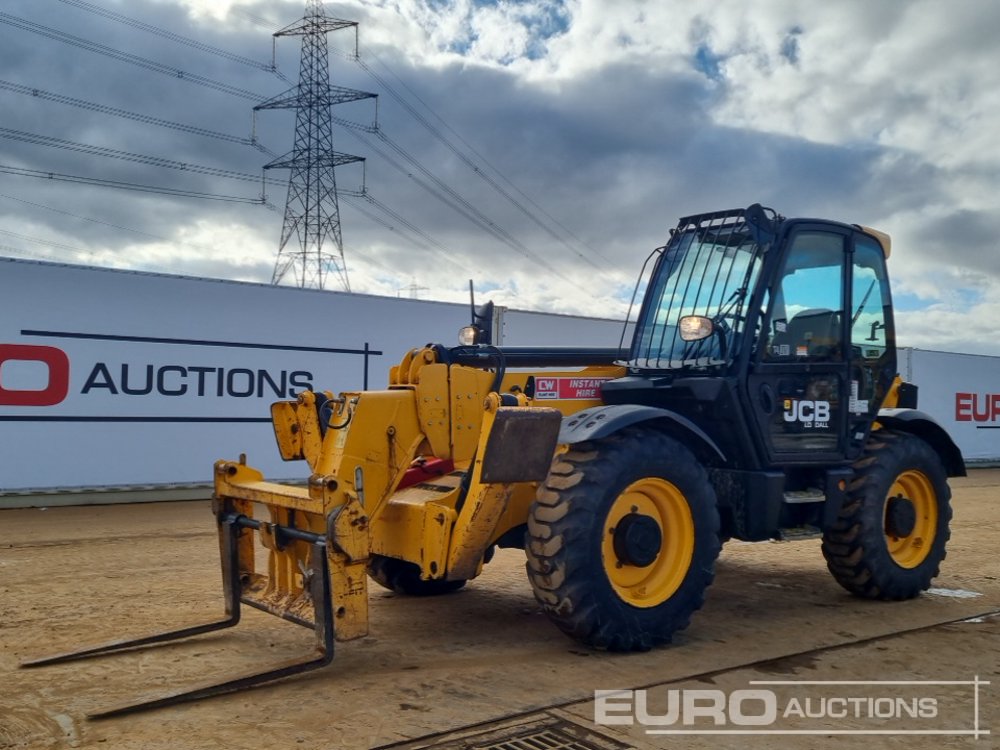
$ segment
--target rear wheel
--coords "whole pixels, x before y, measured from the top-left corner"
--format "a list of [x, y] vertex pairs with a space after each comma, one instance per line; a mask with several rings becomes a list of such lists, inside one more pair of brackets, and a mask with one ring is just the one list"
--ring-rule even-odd
[[415, 596], [433, 596], [454, 592], [466, 585], [466, 580], [453, 581], [443, 580], [421, 580], [419, 566], [413, 563], [381, 555], [371, 555], [368, 567], [368, 575], [380, 585], [397, 593]]
[[719, 521], [715, 494], [705, 471], [693, 454], [676, 439], [652, 430], [632, 428], [598, 441], [578, 444], [555, 458], [549, 477], [540, 489], [528, 515], [527, 572], [536, 597], [550, 617], [564, 632], [590, 646], [612, 650], [645, 650], [670, 640], [674, 633], [688, 625], [691, 615], [703, 605], [705, 590], [714, 578], [714, 564], [720, 550]]
[[914, 436], [882, 429], [873, 433], [862, 457], [855, 465], [855, 476], [837, 522], [825, 532], [822, 549], [830, 570], [838, 582], [851, 593], [866, 598], [896, 600], [913, 598], [929, 587], [945, 557], [951, 516], [950, 495], [946, 472], [940, 458], [926, 442]]

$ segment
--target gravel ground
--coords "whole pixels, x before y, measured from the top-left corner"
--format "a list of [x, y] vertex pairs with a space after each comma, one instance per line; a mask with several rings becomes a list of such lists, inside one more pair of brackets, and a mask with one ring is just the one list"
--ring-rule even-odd
[[[87, 712], [207, 680], [254, 670], [311, 653], [312, 633], [253, 610], [236, 629], [115, 656], [31, 670], [17, 668], [23, 660], [117, 637], [215, 619], [222, 612], [217, 544], [207, 501], [0, 511], [0, 748], [248, 748], [489, 747], [507, 735], [510, 748], [819, 747], [991, 748], [1000, 729], [1000, 568], [995, 553], [1000, 532], [1000, 470], [979, 470], [953, 483], [955, 516], [949, 554], [933, 591], [915, 600], [892, 604], [854, 600], [827, 573], [817, 541], [725, 545], [708, 602], [673, 646], [642, 654], [618, 655], [586, 651], [558, 633], [536, 606], [525, 577], [523, 553], [507, 550], [496, 556], [481, 577], [456, 594], [434, 599], [408, 599], [371, 587], [371, 636], [339, 645], [331, 667], [255, 690], [98, 723], [85, 718]], [[725, 734], [673, 736], [649, 734], [644, 724], [595, 725], [594, 690], [644, 688], [649, 717], [667, 713], [672, 695], [711, 704], [717, 695], [750, 689], [773, 691], [781, 715], [765, 728], [732, 723], [732, 704], [726, 704], [727, 725], [716, 725], [710, 717], [670, 729], [786, 732], [765, 737]], [[800, 681], [975, 681], [990, 685], [802, 685]], [[981, 735], [899, 734], [903, 731], [975, 731], [976, 691]], [[870, 719], [868, 697], [895, 713]], [[766, 701], [741, 705], [747, 716], [766, 713]], [[800, 683], [795, 685], [749, 685], [762, 680]], [[616, 717], [631, 716], [618, 697]], [[837, 735], [846, 731], [883, 732], [864, 736]]]

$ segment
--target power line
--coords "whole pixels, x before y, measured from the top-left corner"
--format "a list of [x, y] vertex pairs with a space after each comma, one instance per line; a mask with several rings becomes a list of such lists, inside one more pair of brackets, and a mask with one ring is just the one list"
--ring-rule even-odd
[[482, 212], [463, 196], [440, 179], [401, 146], [387, 136], [380, 127], [377, 133], [378, 138], [429, 180], [432, 185], [419, 178], [393, 158], [373, 144], [370, 140], [351, 130], [351, 134], [384, 159], [391, 165], [433, 196], [457, 212], [478, 227], [509, 247], [567, 281], [574, 282], [556, 269]]
[[[0, 165], [0, 172], [58, 180], [113, 187], [172, 195], [244, 202], [261, 203], [263, 199], [245, 199], [232, 196], [223, 196], [197, 192], [111, 181]], [[408, 235], [409, 240], [426, 248], [443, 254], [450, 263], [457, 263], [455, 257], [439, 242], [377, 200], [362, 191], [341, 191], [345, 197], [362, 198], [394, 219], [399, 224], [424, 239], [417, 239]], [[167, 238], [115, 224], [77, 215], [67, 211], [2, 194], [3, 197], [87, 221], [91, 221], [124, 230], [134, 232], [165, 241]], [[349, 201], [353, 207], [371, 220], [396, 233], [407, 236], [402, 230], [386, 222], [354, 201]], [[36, 139], [49, 140], [42, 136], [33, 135], [32, 143]], [[65, 141], [66, 146], [85, 146]], [[273, 184], [282, 184], [277, 181], [269, 181]], [[6, 82], [0, 81], [0, 88]], [[53, 145], [48, 142], [41, 145]], [[268, 205], [272, 209], [276, 208], [272, 205]]]
[[[264, 67], [251, 59], [231, 54], [217, 48], [210, 47], [157, 27], [98, 7], [82, 0], [60, 0], [66, 3], [98, 14], [125, 24], [201, 50], [217, 54], [228, 59], [261, 68], [288, 80], [274, 65]], [[87, 102], [57, 95], [52, 95], [45, 98], [93, 110], [126, 117], [142, 122], [183, 130], [199, 135], [204, 135], [242, 143], [247, 143], [263, 150], [255, 138], [244, 139], [175, 123]], [[345, 127], [356, 129], [371, 133], [377, 132], [377, 124], [369, 126], [340, 118], [334, 117], [333, 121]], [[38, 97], [39, 90], [11, 84], [18, 93], [29, 93]], [[381, 222], [377, 216], [355, 204], [356, 208], [371, 219], [392, 229], [391, 225]], [[366, 197], [361, 191], [342, 191], [345, 196]], [[101, 153], [100, 155], [121, 157], [117, 154]], [[382, 204], [378, 204], [385, 211], [390, 210]], [[63, 40], [61, 32], [53, 32]], [[271, 184], [277, 184], [276, 181], [267, 181]], [[403, 219], [396, 214], [397, 220]], [[45, 145], [57, 145], [50, 142]], [[68, 147], [61, 143], [59, 147]], [[433, 244], [433, 239], [426, 235]]]
[[107, 187], [139, 192], [155, 193], [180, 197], [186, 197], [227, 202], [267, 205], [263, 198], [251, 198], [223, 195], [194, 191], [118, 181], [52, 172], [22, 168], [0, 164], [0, 173], [33, 177], [58, 181]]
[[349, 204], [357, 211], [373, 222], [392, 232], [403, 236], [409, 241], [417, 245], [422, 248], [430, 250], [430, 247], [426, 243], [419, 239], [407, 234], [391, 223], [361, 205], [355, 200], [345, 199], [344, 202]]
[[402, 147], [387, 136], [380, 127], [375, 131], [378, 138], [425, 176], [430, 182], [423, 180], [369, 140], [356, 132], [359, 128], [348, 126], [348, 132], [392, 166], [434, 197], [478, 227], [509, 247], [550, 271], [564, 280], [576, 284], [572, 280], [528, 248], [503, 228], [480, 211], [463, 196], [441, 180]]
[[[127, 119], [143, 123], [172, 129], [200, 136], [251, 146], [272, 156], [276, 155], [252, 137], [243, 137], [167, 120], [146, 115], [59, 94], [35, 87], [27, 86], [0, 79], [0, 89], [41, 99]], [[66, 3], [71, 0], [59, 0]]]
[[[85, 39], [5, 13], [0, 13], [0, 22], [65, 43], [74, 45], [90, 51], [108, 56], [118, 61], [128, 63], [242, 98], [259, 100], [259, 96], [251, 91], [228, 85], [200, 75], [192, 73]], [[475, 218], [470, 220], [504, 243], [568, 281], [567, 277], [560, 273], [543, 259], [531, 251], [506, 230], [472, 205], [467, 199], [438, 178], [398, 144], [391, 140], [377, 125], [368, 126], [335, 118], [335, 122], [355, 131], [359, 130], [374, 134], [401, 157], [411, 164], [458, 204], [465, 207], [465, 212], [459, 211], [468, 218], [470, 213]], [[188, 165], [181, 162], [97, 147], [65, 141], [58, 143], [59, 139], [52, 139], [34, 134], [19, 133], [19, 139], [38, 144], [50, 145], [93, 154], [126, 159], [154, 165], [187, 170], [198, 173], [229, 177], [236, 179], [259, 179], [254, 176], [197, 165]], [[219, 200], [238, 200], [242, 202], [260, 202], [226, 196], [215, 196], [211, 194], [188, 191], [158, 188], [130, 183], [117, 183], [67, 175], [57, 176], [53, 173], [38, 173], [51, 179], [65, 179], [145, 191], [194, 197], [201, 196]], [[198, 46], [202, 44], [151, 25], [108, 11], [104, 12], [98, 7], [80, 0], [61, 0], [69, 4], [127, 24], [181, 43], [192, 42], [187, 46]], [[362, 62], [363, 67], [390, 91], [411, 114], [476, 173], [489, 182], [493, 179], [486, 175], [466, 156], [441, 134], [411, 106], [407, 103], [379, 76]], [[414, 177], [418, 184], [439, 199], [444, 197], [424, 182]], [[210, 48], [227, 57], [242, 57], [216, 48]], [[274, 66], [261, 68], [283, 77]], [[510, 200], [515, 200], [498, 186], [494, 186]], [[129, 112], [139, 121], [145, 121], [144, 116]], [[150, 118], [149, 124], [161, 124], [169, 121], [152, 122], [159, 118]], [[369, 146], [386, 158], [385, 152], [377, 151], [369, 141]], [[255, 67], [261, 67], [257, 61], [251, 61]], [[18, 137], [7, 131], [7, 137]], [[454, 209], [459, 210], [454, 204], [446, 201]], [[552, 230], [540, 224], [551, 234]], [[275, 185], [277, 181], [266, 181]], [[535, 222], [540, 223], [537, 218], [532, 217]], [[256, 145], [251, 137], [251, 145]], [[360, 191], [354, 195], [364, 195]], [[26, 174], [31, 170], [18, 173]]]
[[272, 23], [261, 17], [250, 13], [244, 9], [233, 6], [229, 10], [229, 12], [239, 15], [241, 15], [250, 20], [260, 27], [270, 29], [277, 25], [277, 23]]
[[[345, 199], [345, 202], [372, 221], [394, 232], [399, 233], [398, 229], [394, 227], [377, 215], [365, 209], [353, 200]], [[398, 274], [398, 269], [391, 268], [379, 261], [369, 254], [353, 249], [350, 254], [359, 256], [374, 265], [380, 268], [387, 273], [394, 276]], [[407, 237], [412, 241], [414, 239]]]
[[23, 204], [57, 213], [81, 220], [106, 226], [113, 228], [131, 232], [154, 239], [168, 241], [167, 238], [140, 230], [106, 221], [89, 217], [79, 215], [66, 210], [1, 193], [0, 198], [15, 201]]
[[260, 96], [254, 92], [219, 82], [204, 76], [187, 72], [178, 68], [110, 47], [5, 13], [0, 12], [0, 21], [13, 27], [81, 48], [91, 52], [104, 55], [120, 62], [124, 62], [187, 82], [203, 86], [234, 96], [250, 100], [260, 100]]
[[384, 79], [372, 70], [359, 56], [356, 62], [387, 90], [416, 121], [422, 125], [463, 163], [515, 207], [556, 240], [564, 243], [576, 254], [587, 262], [598, 267], [571, 246], [547, 225], [539, 219], [519, 201], [507, 191], [494, 179], [484, 171], [470, 158], [427, 120], [420, 112], [392, 90]]
[[[150, 239], [172, 243], [177, 246], [209, 253], [214, 252], [217, 248], [190, 242], [178, 243], [175, 238], [170, 238], [119, 224], [81, 215], [51, 206], [0, 193], [1, 198], [64, 215], [80, 220], [130, 232]], [[6, 245], [0, 244], [0, 249], [28, 257], [44, 260], [52, 260], [51, 257], [37, 255]], [[58, 246], [59, 244], [30, 237], [19, 235], [6, 230], [0, 230], [4, 234], [16, 236], [29, 240]], [[169, 272], [168, 267], [145, 263], [145, 267]], [[63, 248], [85, 253], [92, 258], [94, 251], [83, 251], [67, 245]], [[377, 265], [382, 265], [367, 256], [361, 255]]]
[[505, 229], [480, 211], [468, 200], [456, 190], [435, 175], [404, 148], [389, 137], [381, 128], [376, 137], [430, 180], [440, 189], [456, 201], [467, 211], [475, 217], [476, 223], [483, 227], [498, 239], [514, 249], [538, 260], [531, 251]]
[[468, 272], [469, 268], [446, 247], [401, 215], [376, 199], [375, 197], [369, 194], [364, 197], [369, 203], [434, 247], [447, 262]]
[[[0, 21], [31, 32], [81, 47], [85, 49], [107, 55], [119, 61], [131, 63], [156, 72], [164, 73], [211, 88], [245, 98], [260, 100], [259, 96], [248, 90], [236, 88], [203, 76], [193, 74], [118, 50], [4, 13], [0, 13]], [[553, 272], [559, 273], [517, 240], [501, 226], [487, 217], [456, 191], [435, 176], [400, 146], [388, 138], [383, 132], [379, 131], [377, 137], [410, 163], [446, 193], [477, 217], [476, 223], [509, 246], [548, 268]], [[356, 129], [358, 124], [338, 119], [338, 123]]]
[[28, 241], [53, 247], [59, 249], [68, 250], [80, 254], [87, 255], [91, 252], [86, 250], [62, 243], [50, 240], [46, 240], [21, 234], [7, 230], [0, 229], [0, 234]]
[[50, 262], [54, 259], [50, 256], [45, 256], [29, 252], [6, 244], [0, 243], [0, 250], [5, 252], [30, 258], [37, 260], [49, 261]]
[[414, 174], [397, 160], [375, 145], [368, 139], [349, 129], [349, 134], [359, 140], [371, 151], [378, 155], [390, 165], [444, 204], [461, 215], [476, 226], [502, 242], [503, 237], [492, 229], [487, 222], [481, 220], [471, 212], [466, 211], [458, 201], [451, 200], [448, 196]]
[[527, 201], [533, 205], [555, 225], [563, 231], [562, 235], [545, 222], [509, 192], [495, 179], [482, 169], [465, 153], [460, 149], [443, 133], [431, 123], [381, 76], [377, 73], [359, 56], [341, 55], [353, 60], [374, 79], [420, 124], [433, 136], [443, 144], [463, 163], [512, 205], [553, 238], [565, 246], [581, 259], [599, 269], [600, 267], [574, 247], [566, 238], [567, 236], [588, 249], [605, 261], [611, 262], [598, 251], [590, 247], [543, 209], [538, 203], [519, 188], [493, 165], [444, 120], [422, 99], [396, 75], [377, 56], [371, 55], [410, 92], [425, 108], [473, 154]]
[[29, 132], [0, 127], [0, 137], [28, 143], [93, 155], [135, 162], [157, 167], [168, 168], [192, 173], [281, 186], [282, 182], [251, 174], [164, 158], [119, 150], [106, 147], [80, 143]]
[[[447, 122], [375, 53], [368, 51], [366, 52], [407, 90], [436, 120], [458, 140], [475, 156], [511, 188], [520, 195], [570, 238], [605, 261], [611, 262], [611, 260], [577, 236], [549, 213], [535, 200], [521, 189], [506, 176]], [[400, 95], [391, 88], [384, 80], [372, 73], [358, 56], [358, 63], [384, 86], [387, 92], [394, 98], [399, 99]], [[476, 173], [482, 176], [481, 170], [475, 169]]]
[[[251, 21], [258, 26], [270, 30], [278, 23], [272, 23], [243, 9], [234, 6], [229, 8], [229, 12], [234, 14], [243, 16]], [[272, 63], [270, 69], [272, 73], [285, 82], [290, 82], [290, 79], [276, 66], [275, 55], [276, 49], [274, 44], [274, 40], [272, 37]]]
[[[143, 58], [1, 12], [0, 21], [24, 30], [108, 56], [118, 61], [129, 63], [250, 99], [261, 99], [255, 93], [240, 89]], [[251, 135], [250, 139], [166, 120], [6, 81], [0, 81], [0, 88], [17, 93], [157, 126], [166, 127], [196, 135], [253, 146], [273, 155]], [[8, 129], [0, 129], [0, 135], [39, 145], [62, 148], [79, 152], [202, 173], [257, 181], [257, 176], [248, 175], [132, 153]], [[251, 199], [53, 172], [0, 165], [0, 172], [24, 176], [135, 191], [233, 202], [266, 203], [266, 199]], [[229, 59], [262, 68], [285, 78], [274, 66], [262, 66], [253, 61], [194, 41], [79, 0], [61, 0], [66, 3], [190, 46], [218, 54]], [[393, 215], [400, 224], [407, 224], [433, 244], [441, 245], [383, 204], [371, 198], [371, 204]], [[129, 231], [140, 231], [26, 201], [20, 202]], [[341, 125], [372, 133], [376, 127], [337, 118], [333, 119]], [[371, 212], [355, 205], [368, 218], [401, 233]], [[363, 191], [342, 191], [346, 197], [368, 198]], [[284, 185], [280, 181], [265, 180], [271, 185]], [[381, 265], [372, 258], [358, 253], [377, 265]]]
[[[435, 175], [400, 145], [389, 137], [377, 123], [371, 128], [337, 118], [332, 120], [354, 132], [360, 130], [375, 136], [415, 168], [436, 186], [436, 190], [427, 183], [414, 176], [412, 173], [366, 139], [353, 132], [352, 134], [402, 173], [481, 229], [518, 252], [541, 264], [546, 265], [544, 260], [534, 253], [503, 227], [487, 216], [462, 195]], [[550, 267], [551, 271], [558, 273]], [[444, 194], [450, 196], [450, 200]]]
[[211, 54], [221, 57], [227, 60], [268, 72], [277, 73], [274, 65], [263, 62], [216, 47], [198, 41], [145, 22], [82, 0], [59, 0], [64, 3], [142, 31], [162, 37], [174, 42]]
[[386, 229], [402, 236], [412, 243], [430, 252], [438, 254], [450, 264], [468, 271], [467, 267], [442, 244], [434, 238], [368, 193], [363, 197], [367, 203], [384, 213], [397, 223], [392, 223], [365, 208], [356, 200], [345, 198], [345, 202], [370, 220]]
[[[257, 95], [245, 89], [239, 89], [203, 76], [190, 73], [102, 45], [38, 24], [0, 12], [0, 22], [8, 23], [16, 27], [107, 55], [117, 60], [134, 64], [157, 72], [166, 73], [221, 91], [246, 98], [259, 99]], [[561, 276], [559, 272], [517, 240], [508, 231], [486, 216], [456, 191], [439, 179], [404, 149], [379, 130], [377, 134], [380, 139], [456, 201], [465, 207], [468, 212], [476, 216], [477, 223], [510, 247]], [[354, 129], [359, 124], [337, 119], [338, 123]], [[130, 157], [102, 153], [124, 159]], [[157, 162], [156, 166], [171, 166]], [[154, 162], [135, 159], [147, 164]], [[58, 146], [65, 148], [79, 149], [68, 146]], [[246, 175], [235, 179], [246, 179]]]
[[[73, 218], [130, 232], [152, 239], [164, 242], [171, 242], [182, 247], [210, 252], [216, 249], [197, 243], [177, 243], [175, 239], [169, 238], [111, 222], [84, 216], [43, 204], [0, 193], [0, 197], [53, 212], [69, 216]], [[84, 256], [89, 260], [94, 257], [95, 251], [82, 249], [71, 245], [21, 234], [8, 230], [0, 229], [0, 234], [69, 251], [78, 256]], [[35, 254], [4, 244], [0, 244], [0, 250], [10, 252], [27, 257], [41, 260], [52, 261], [53, 257]], [[160, 271], [169, 272], [169, 268], [161, 265], [145, 263], [145, 267]]]
[[[561, 236], [510, 194], [427, 120], [380, 76], [357, 54], [352, 55], [333, 50], [342, 58], [354, 61], [382, 86], [394, 99], [436, 138], [446, 146], [478, 176], [485, 181], [519, 210], [556, 240], [562, 243], [582, 259], [598, 268], [590, 259], [585, 257]], [[582, 241], [504, 175], [445, 121], [417, 94], [376, 55], [369, 53], [384, 68], [421, 104], [472, 153], [512, 188], [541, 212], [568, 236], [606, 261], [606, 257]], [[493, 222], [484, 216], [474, 219], [463, 213], [466, 217], [501, 240], [507, 242], [514, 239], [500, 227], [492, 226]], [[376, 124], [376, 128], [366, 131], [378, 136], [396, 149], [397, 144], [391, 143], [382, 129]], [[262, 25], [266, 25], [264, 20], [243, 11], [236, 11]], [[356, 123], [337, 121], [348, 128], [361, 129]], [[440, 199], [441, 195], [436, 193], [425, 184], [415, 181]], [[389, 157], [375, 149], [369, 141], [364, 143], [391, 162]], [[501, 237], [494, 234], [493, 228], [500, 229]], [[454, 210], [462, 211], [452, 204], [448, 203]], [[397, 163], [393, 165], [406, 173]], [[415, 179], [411, 173], [407, 176]]]
[[[172, 242], [177, 243], [175, 239], [137, 229], [112, 222], [85, 216], [48, 205], [0, 193], [0, 198], [18, 202], [22, 204], [67, 216], [72, 218], [129, 232], [151, 239], [163, 242]], [[182, 246], [211, 252], [216, 249], [197, 243], [187, 242]]]
[[[461, 213], [504, 244], [555, 275], [576, 286], [578, 284], [516, 238], [505, 229], [480, 211], [463, 196], [440, 179], [397, 143], [388, 137], [380, 127], [378, 134], [379, 139], [414, 167], [440, 190], [452, 198], [466, 210], [455, 209]], [[441, 200], [444, 200], [437, 192], [429, 188], [420, 180], [407, 172], [408, 176]], [[362, 138], [370, 147], [374, 148], [366, 139]]]
[[[284, 182], [250, 174], [192, 163], [180, 161], [65, 140], [39, 134], [5, 128], [0, 128], [0, 136], [37, 145], [63, 149], [86, 154], [135, 162], [163, 168], [169, 168], [192, 173], [245, 181], [260, 182], [264, 185], [284, 187]], [[213, 194], [182, 190], [161, 189], [148, 192], [162, 192], [193, 197], [200, 195], [208, 197]], [[359, 197], [364, 196], [364, 191], [342, 190], [343, 194]], [[255, 202], [267, 205], [266, 196], [262, 196], [260, 200], [239, 199], [239, 202]], [[39, 170], [21, 170], [25, 172], [37, 171], [43, 177], [54, 173]], [[215, 197], [219, 200], [232, 198], [229, 196]], [[6, 170], [17, 169], [13, 167], [5, 167]]]

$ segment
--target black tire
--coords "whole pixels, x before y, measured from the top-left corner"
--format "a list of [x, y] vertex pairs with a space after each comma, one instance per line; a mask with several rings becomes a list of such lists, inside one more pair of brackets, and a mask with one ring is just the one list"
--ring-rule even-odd
[[[926, 442], [912, 435], [882, 429], [872, 433], [862, 457], [854, 464], [855, 475], [848, 488], [848, 496], [835, 524], [825, 532], [822, 548], [829, 569], [839, 584], [853, 594], [868, 599], [901, 600], [913, 598], [929, 587], [946, 555], [946, 545], [950, 535], [949, 525], [952, 515], [947, 475], [942, 460]], [[894, 505], [903, 505], [898, 515]], [[915, 524], [907, 535], [910, 522]]]
[[380, 555], [372, 555], [368, 565], [368, 574], [376, 582], [385, 588], [397, 593], [414, 596], [435, 596], [454, 592], [465, 586], [466, 580], [453, 581], [443, 580], [421, 580], [420, 575], [420, 567], [413, 563]]
[[[669, 642], [674, 634], [688, 625], [692, 614], [702, 606], [706, 590], [714, 578], [714, 565], [720, 551], [719, 522], [715, 492], [702, 465], [680, 441], [651, 429], [629, 428], [606, 438], [572, 446], [569, 452], [555, 456], [548, 478], [540, 488], [529, 512], [526, 546], [528, 576], [536, 598], [550, 619], [565, 633], [588, 646], [616, 651], [640, 651]], [[627, 518], [643, 516], [631, 502], [637, 497], [659, 526], [663, 545], [653, 536], [656, 560], [619, 553], [618, 536]], [[668, 492], [668, 505], [682, 515], [656, 514], [656, 504], [648, 505], [645, 489]], [[612, 576], [650, 576], [632, 588], [612, 580]], [[649, 600], [638, 598], [651, 589]]]

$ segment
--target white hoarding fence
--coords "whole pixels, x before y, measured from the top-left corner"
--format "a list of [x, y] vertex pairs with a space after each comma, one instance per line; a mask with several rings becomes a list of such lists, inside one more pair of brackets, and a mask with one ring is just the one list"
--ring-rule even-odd
[[907, 379], [918, 386], [919, 408], [932, 416], [943, 426], [960, 448], [966, 461], [997, 461], [1000, 457], [1000, 357], [909, 349], [901, 352], [900, 367]]
[[[280, 461], [270, 425], [270, 404], [308, 389], [343, 391], [385, 387], [389, 370], [408, 350], [430, 343], [457, 344], [457, 330], [470, 322], [469, 304], [451, 304], [0, 259], [0, 492], [43, 488], [210, 483], [213, 461], [246, 453], [251, 463], [273, 478], [302, 478], [305, 466]], [[518, 332], [504, 335], [504, 343], [612, 346], [618, 342], [611, 330], [622, 323], [497, 309], [498, 316], [511, 315]]]
[[[303, 478], [305, 465], [281, 462], [274, 443], [268, 407], [276, 400], [292, 399], [304, 389], [345, 391], [385, 387], [388, 370], [407, 350], [430, 343], [455, 344], [458, 329], [469, 323], [470, 305], [432, 302], [128, 272], [0, 258], [0, 494], [50, 488], [210, 484], [214, 460], [247, 454], [249, 461], [274, 479]], [[920, 388], [920, 408], [934, 416], [953, 436], [967, 460], [1000, 460], [1000, 358], [902, 349], [900, 371]], [[616, 347], [621, 339], [621, 321], [543, 314], [496, 308], [500, 345]]]

